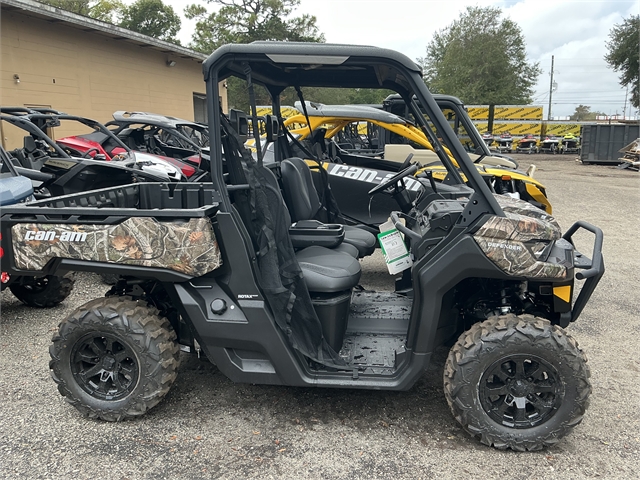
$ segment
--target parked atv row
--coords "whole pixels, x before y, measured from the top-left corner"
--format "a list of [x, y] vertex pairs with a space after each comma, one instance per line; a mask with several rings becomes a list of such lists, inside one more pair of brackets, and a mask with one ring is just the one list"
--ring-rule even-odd
[[[160, 403], [177, 377], [180, 350], [205, 356], [234, 382], [291, 386], [407, 390], [422, 376], [437, 348], [452, 344], [444, 371], [444, 394], [454, 416], [463, 428], [489, 446], [533, 451], [556, 443], [582, 421], [591, 391], [586, 356], [564, 329], [578, 319], [604, 272], [601, 229], [578, 221], [563, 234], [554, 217], [529, 203], [492, 192], [427, 89], [418, 66], [401, 53], [374, 47], [286, 42], [257, 42], [222, 46], [203, 63], [209, 112], [220, 112], [209, 117], [210, 182], [138, 182], [3, 207], [1, 221], [3, 265], [11, 275], [59, 275], [69, 270], [119, 274], [121, 278], [106, 296], [83, 304], [61, 323], [50, 348], [52, 376], [61, 394], [86, 417], [115, 421], [136, 418]], [[317, 192], [308, 164], [295, 153], [302, 149], [289, 135], [279, 114], [258, 118], [254, 88], [258, 84], [272, 97], [272, 112], [280, 112], [280, 95], [288, 86], [298, 90], [302, 106], [305, 87], [387, 89], [399, 94], [448, 175], [437, 186], [432, 174], [415, 178], [418, 168], [408, 156], [402, 168], [381, 179], [369, 192], [370, 196], [388, 195], [398, 203], [378, 231], [388, 269], [398, 273], [395, 290], [372, 292], [358, 288], [362, 273], [359, 258], [369, 254], [370, 228], [333, 221], [328, 203], [333, 175]], [[232, 76], [245, 82], [251, 113], [221, 111], [219, 84]], [[592, 258], [575, 251], [572, 237], [580, 230], [594, 234]], [[265, 138], [253, 127], [255, 158], [245, 146], [250, 125], [264, 124]], [[420, 186], [414, 198], [408, 195], [406, 179], [413, 178]], [[273, 151], [273, 161], [264, 162], [266, 151]], [[29, 239], [40, 234], [39, 245]]]
[[518, 140], [515, 149], [516, 153], [552, 153], [550, 154], [580, 153], [581, 149], [579, 137], [569, 134], [562, 137], [551, 136], [547, 136], [540, 140], [532, 134], [528, 134]]

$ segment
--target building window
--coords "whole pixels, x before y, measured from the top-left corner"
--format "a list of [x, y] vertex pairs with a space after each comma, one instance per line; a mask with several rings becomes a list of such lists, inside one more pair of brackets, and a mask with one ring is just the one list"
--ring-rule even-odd
[[194, 117], [194, 121], [198, 123], [208, 123], [207, 109], [206, 95], [204, 94], [194, 92], [193, 95]]

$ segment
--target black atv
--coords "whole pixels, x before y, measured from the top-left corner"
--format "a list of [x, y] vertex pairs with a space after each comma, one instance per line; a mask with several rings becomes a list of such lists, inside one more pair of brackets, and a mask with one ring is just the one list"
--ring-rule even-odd
[[209, 135], [207, 126], [202, 124], [179, 118], [146, 112], [135, 112], [115, 111], [113, 115], [113, 120], [106, 123], [105, 126], [111, 127], [111, 131], [121, 139], [134, 150], [143, 150], [177, 158], [188, 158], [193, 156], [197, 159], [202, 150], [208, 148]]
[[[604, 271], [601, 230], [580, 221], [563, 234], [554, 218], [525, 202], [493, 196], [427, 89], [416, 64], [397, 52], [371, 47], [300, 43], [258, 42], [246, 45], [227, 45], [215, 51], [203, 65], [207, 87], [212, 173], [212, 183], [140, 183], [76, 194], [2, 209], [2, 231], [6, 265], [12, 272], [24, 274], [83, 270], [123, 275], [106, 297], [92, 300], [63, 320], [50, 348], [52, 376], [61, 394], [85, 416], [113, 421], [135, 418], [160, 402], [177, 376], [180, 350], [204, 355], [234, 382], [298, 386], [407, 390], [422, 376], [436, 347], [453, 343], [444, 371], [444, 392], [454, 416], [466, 430], [486, 444], [502, 449], [533, 450], [554, 444], [582, 420], [591, 390], [586, 356], [564, 329], [579, 317]], [[258, 148], [256, 160], [244, 146], [250, 120], [240, 112], [222, 115], [218, 86], [231, 75], [245, 80], [252, 110], [251, 123], [258, 126], [255, 88], [263, 88], [272, 96], [274, 112], [280, 112], [279, 96], [286, 87], [362, 88], [389, 89], [400, 94], [446, 166], [451, 186], [465, 184], [438, 139], [446, 142], [467, 180], [468, 196], [448, 199], [427, 187], [430, 179], [418, 179], [426, 186], [406, 213], [395, 211], [379, 236], [389, 268], [402, 271], [395, 291], [371, 292], [357, 288], [361, 275], [358, 244], [341, 224], [299, 219], [293, 225], [284, 201], [288, 198], [302, 212], [313, 180], [299, 159], [287, 157], [289, 142], [280, 129], [282, 118], [264, 117], [266, 140], [274, 143], [275, 161], [267, 167]], [[413, 164], [375, 187], [370, 194], [389, 192], [401, 199], [404, 178], [416, 172]], [[574, 250], [572, 236], [581, 228], [594, 233], [592, 260]], [[33, 246], [25, 239], [39, 232], [41, 243]], [[578, 289], [573, 277], [586, 280]], [[415, 96], [429, 119], [421, 115]], [[255, 145], [261, 145], [255, 128]]]

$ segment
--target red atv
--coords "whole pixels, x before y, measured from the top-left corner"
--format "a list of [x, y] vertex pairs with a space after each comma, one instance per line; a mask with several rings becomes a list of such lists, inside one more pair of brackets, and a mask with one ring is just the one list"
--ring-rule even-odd
[[[0, 111], [4, 114], [19, 116], [33, 123], [45, 132], [56, 126], [60, 126], [60, 121], [74, 122], [80, 124], [77, 129], [84, 129], [88, 127], [94, 131], [88, 133], [60, 138], [55, 142], [70, 155], [76, 157], [89, 158], [108, 161], [131, 154], [132, 150], [100, 122], [83, 117], [71, 115], [51, 109], [44, 108], [2, 107]], [[199, 162], [192, 159], [188, 163], [175, 158], [142, 151], [134, 151], [137, 161], [145, 161], [156, 162], [160, 160], [178, 168], [185, 177], [190, 180], [200, 179]]]

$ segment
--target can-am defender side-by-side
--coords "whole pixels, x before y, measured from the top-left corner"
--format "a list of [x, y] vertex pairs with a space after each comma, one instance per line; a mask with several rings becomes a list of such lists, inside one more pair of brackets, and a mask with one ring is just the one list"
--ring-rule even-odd
[[[604, 271], [601, 230], [581, 221], [562, 234], [555, 218], [524, 202], [492, 195], [429, 93], [416, 64], [398, 52], [374, 47], [271, 42], [221, 46], [203, 64], [207, 88], [212, 174], [212, 183], [139, 183], [2, 209], [3, 258], [13, 272], [51, 272], [68, 270], [117, 271], [124, 276], [105, 297], [85, 303], [62, 322], [50, 348], [52, 376], [61, 394], [85, 416], [114, 421], [140, 416], [160, 401], [176, 378], [180, 349], [205, 354], [231, 381], [261, 384], [395, 390], [408, 390], [424, 372], [436, 347], [453, 342], [444, 370], [444, 393], [455, 417], [468, 432], [494, 447], [533, 450], [554, 444], [582, 420], [591, 390], [586, 357], [564, 328], [578, 318]], [[306, 87], [387, 89], [400, 93], [420, 119], [414, 94], [433, 123], [419, 122], [449, 172], [451, 185], [464, 182], [437, 137], [447, 143], [467, 181], [466, 197], [447, 199], [430, 189], [414, 200], [408, 213], [394, 212], [381, 240], [391, 267], [408, 267], [396, 291], [373, 292], [357, 289], [362, 271], [354, 253], [339, 248], [344, 237], [342, 225], [292, 220], [284, 202], [296, 194], [302, 208], [310, 177], [299, 159], [290, 158], [276, 116], [264, 118], [267, 140], [275, 142], [276, 161], [270, 169], [263, 163], [261, 147], [255, 160], [244, 145], [249, 120], [239, 112], [222, 113], [217, 85], [231, 75], [245, 80], [256, 126], [256, 88], [267, 89], [278, 113], [280, 93], [289, 86], [301, 92]], [[592, 260], [574, 250], [571, 238], [581, 228], [595, 233]], [[403, 180], [418, 168], [412, 165], [373, 189], [372, 194], [387, 191], [401, 196]], [[38, 246], [25, 241], [33, 234], [42, 239]], [[586, 280], [578, 289], [573, 277]]]

